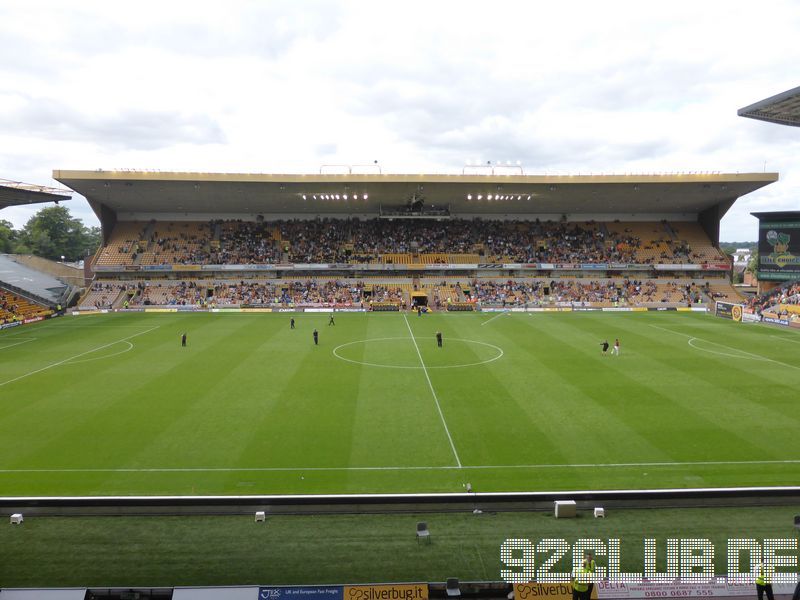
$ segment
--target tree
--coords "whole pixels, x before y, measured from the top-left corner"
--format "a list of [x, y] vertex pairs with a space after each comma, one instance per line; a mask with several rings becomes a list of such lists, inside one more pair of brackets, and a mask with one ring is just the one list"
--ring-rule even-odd
[[86, 250], [88, 250], [90, 254], [94, 254], [100, 246], [102, 242], [102, 233], [100, 227], [94, 227], [88, 228], [84, 227], [84, 243], [82, 247], [84, 248], [84, 253], [82, 257], [86, 257]]
[[16, 243], [17, 232], [14, 229], [12, 223], [4, 220], [0, 220], [0, 253], [13, 253]]
[[29, 219], [19, 236], [16, 250], [28, 249], [31, 254], [58, 261], [63, 256], [70, 261], [79, 260], [87, 254], [87, 249], [91, 254], [96, 250], [100, 242], [99, 228], [88, 228], [78, 219], [71, 216], [68, 208], [61, 206], [50, 206], [42, 209]]
[[754, 250], [751, 255], [747, 266], [745, 271], [756, 273], [758, 268], [759, 263], [758, 252]]

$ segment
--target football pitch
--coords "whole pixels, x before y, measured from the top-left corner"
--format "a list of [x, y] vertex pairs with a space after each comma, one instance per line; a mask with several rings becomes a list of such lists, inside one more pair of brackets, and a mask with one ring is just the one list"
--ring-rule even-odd
[[[800, 477], [800, 334], [767, 326], [739, 324], [698, 313], [584, 313], [336, 314], [333, 326], [325, 313], [223, 313], [117, 314], [61, 318], [0, 333], [0, 496], [397, 493], [460, 492], [468, 482], [477, 492], [795, 485]], [[621, 356], [602, 355], [600, 342], [621, 340]], [[437, 348], [435, 332], [442, 332], [443, 346]], [[319, 330], [319, 346], [312, 340], [313, 329]]]

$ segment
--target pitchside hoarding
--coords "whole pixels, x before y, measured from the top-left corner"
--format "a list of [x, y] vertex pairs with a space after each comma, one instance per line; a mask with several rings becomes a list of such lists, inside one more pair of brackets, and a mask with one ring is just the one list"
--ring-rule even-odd
[[758, 251], [759, 255], [758, 274], [758, 280], [790, 280], [800, 278], [800, 218], [795, 220], [762, 220], [759, 224], [759, 236]]
[[715, 316], [742, 322], [743, 310], [742, 305], [731, 303], [718, 301], [715, 305]]
[[357, 585], [313, 586], [285, 586], [263, 587], [259, 588], [258, 600], [429, 600], [428, 584], [415, 583], [416, 584]]

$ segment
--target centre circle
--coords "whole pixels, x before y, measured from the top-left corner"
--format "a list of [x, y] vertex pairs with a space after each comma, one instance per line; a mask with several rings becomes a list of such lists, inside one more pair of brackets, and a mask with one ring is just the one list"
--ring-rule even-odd
[[[381, 368], [432, 370], [471, 367], [491, 363], [501, 358], [504, 354], [503, 349], [496, 345], [481, 341], [453, 338], [445, 338], [444, 344], [447, 349], [453, 343], [458, 347], [467, 347], [480, 348], [481, 353], [487, 353], [487, 349], [491, 351], [490, 355], [482, 360], [467, 359], [461, 362], [456, 361], [448, 364], [422, 364], [421, 355], [419, 351], [418, 341], [408, 337], [388, 337], [384, 338], [374, 338], [349, 342], [340, 345], [333, 349], [333, 354], [339, 359], [349, 363]], [[410, 352], [407, 357], [410, 364], [398, 364], [397, 356], [391, 356], [392, 353], [397, 354], [400, 341], [409, 344]], [[347, 357], [349, 351], [360, 349], [366, 350], [364, 360]], [[372, 357], [368, 354], [372, 345]]]

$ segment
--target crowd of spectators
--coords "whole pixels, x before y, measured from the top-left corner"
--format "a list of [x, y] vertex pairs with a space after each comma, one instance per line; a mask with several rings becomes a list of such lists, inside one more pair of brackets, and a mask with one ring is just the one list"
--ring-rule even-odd
[[407, 253], [414, 254], [437, 253], [450, 253], [455, 254], [474, 253], [476, 245], [482, 242], [482, 235], [486, 229], [486, 221], [449, 220], [443, 221], [417, 220], [401, 220], [380, 219], [363, 221], [354, 220], [348, 222], [353, 256], [364, 258], [374, 258], [385, 253]]
[[[629, 229], [611, 233], [604, 225], [591, 222], [586, 223], [449, 219], [440, 221], [404, 219], [316, 219], [312, 220], [244, 221], [213, 221], [206, 223], [194, 223], [191, 227], [174, 224], [153, 225], [146, 248], [140, 248], [137, 241], [132, 250], [134, 254], [146, 251], [154, 264], [170, 262], [181, 264], [335, 263], [339, 262], [360, 263], [378, 262], [384, 254], [476, 254], [486, 261], [510, 262], [577, 263], [620, 262], [626, 263], [685, 262], [693, 256], [689, 242], [675, 240], [660, 242], [661, 256], [638, 255], [639, 250], [653, 248], [654, 240], [642, 240]], [[120, 253], [128, 252], [128, 246], [120, 246]]]
[[351, 306], [360, 305], [364, 302], [363, 289], [363, 284], [343, 281], [329, 281], [323, 282], [315, 280], [293, 281], [282, 286], [279, 302], [283, 304], [304, 305], [323, 305], [327, 306], [336, 305]]
[[[222, 282], [216, 281], [166, 281], [138, 282], [130, 293], [132, 305], [225, 306], [229, 305], [288, 306], [320, 306], [365, 307], [371, 302], [407, 305], [410, 300], [411, 286], [371, 283], [360, 280], [297, 279], [269, 281], [247, 280]], [[476, 279], [466, 285], [444, 281], [428, 287], [428, 302], [438, 308], [449, 302], [477, 302], [488, 305], [519, 306], [559, 303], [576, 305], [611, 304], [629, 305], [680, 304], [689, 306], [704, 302], [705, 296], [714, 296], [707, 284], [658, 280], [640, 280], [627, 278], [622, 280], [595, 280], [567, 279], [550, 280]], [[771, 305], [780, 300], [790, 303], [800, 303], [800, 283], [783, 291], [780, 296], [764, 302]], [[94, 283], [92, 293], [107, 293], [109, 298], [116, 298], [126, 284]], [[420, 287], [416, 284], [412, 290], [419, 291]]]
[[325, 220], [287, 221], [281, 221], [277, 224], [280, 230], [282, 241], [286, 244], [285, 249], [289, 262], [316, 263], [324, 263], [347, 262], [345, 247], [352, 225], [356, 221], [323, 219]]
[[210, 232], [203, 229], [199, 232], [180, 231], [161, 236], [157, 230], [153, 235], [155, 246], [154, 253], [157, 259], [160, 255], [165, 255], [168, 259], [171, 255], [174, 261], [180, 264], [194, 264], [205, 260], [207, 253], [205, 249], [210, 242]]
[[42, 315], [49, 314], [49, 309], [5, 290], [0, 290], [0, 324], [10, 323]]
[[267, 282], [247, 281], [202, 284], [192, 281], [183, 281], [175, 283], [140, 283], [133, 304], [138, 305], [197, 306], [253, 305], [268, 306], [272, 305], [291, 306], [359, 306], [370, 299], [380, 301], [391, 301], [402, 295], [402, 290], [375, 285], [371, 296], [365, 293], [365, 285], [361, 282], [306, 280], [295, 280], [286, 282]]
[[404, 303], [404, 297], [402, 288], [395, 286], [391, 286], [373, 285], [372, 300], [376, 302], [385, 302]]
[[643, 281], [626, 279], [621, 282], [613, 281], [554, 280], [549, 282], [541, 281], [508, 281], [474, 280], [470, 289], [466, 292], [470, 300], [487, 304], [507, 306], [522, 306], [531, 304], [560, 303], [587, 305], [598, 303], [621, 303], [635, 305], [657, 303], [680, 303], [688, 305], [702, 301], [701, 290], [693, 283], [681, 283], [669, 282], [661, 283], [661, 289], [653, 280]]
[[773, 309], [777, 314], [786, 313], [786, 309], [775, 308], [781, 305], [795, 305], [800, 304], [800, 281], [788, 285], [779, 287], [768, 292], [751, 298], [746, 302], [745, 307], [758, 314]]
[[[272, 282], [246, 281], [216, 283], [212, 282], [205, 284], [193, 281], [167, 282], [139, 282], [131, 305], [202, 306], [251, 305], [364, 307], [370, 302], [406, 304], [404, 290], [399, 286], [375, 284], [366, 284], [362, 281], [325, 280], [310, 279]], [[100, 289], [116, 287], [108, 284], [94, 284]]]
[[127, 288], [127, 284], [122, 284], [107, 282], [95, 281], [91, 286], [89, 290], [90, 293], [84, 298], [81, 304], [82, 307], [90, 307], [99, 309], [104, 308], [110, 308], [115, 300], [118, 296], [120, 291]]
[[271, 284], [255, 282], [247, 282], [241, 281], [215, 285], [212, 301], [218, 305], [267, 304], [274, 302], [276, 295], [275, 286]]
[[10, 322], [19, 317], [19, 298], [12, 294], [0, 291], [0, 323]]
[[660, 302], [669, 302], [679, 297], [678, 301], [689, 305], [698, 303], [702, 301], [702, 293], [713, 297], [714, 292], [706, 285], [705, 289], [701, 291], [695, 283], [687, 283], [679, 284], [675, 282], [670, 282], [665, 284], [665, 289]]

